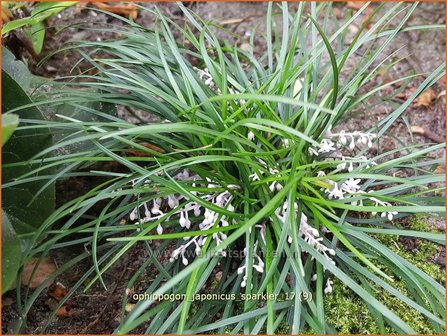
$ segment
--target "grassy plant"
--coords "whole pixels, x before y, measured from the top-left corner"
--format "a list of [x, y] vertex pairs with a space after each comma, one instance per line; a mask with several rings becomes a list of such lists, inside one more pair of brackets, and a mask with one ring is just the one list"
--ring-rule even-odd
[[[83, 196], [60, 207], [31, 238], [26, 257], [44, 256], [54, 249], [83, 243], [89, 251], [60, 268], [59, 274], [84, 258], [92, 258], [93, 266], [70, 292], [72, 293], [90, 278], [85, 291], [138, 242], [143, 241], [151, 256], [126, 286], [131, 287], [149, 265], [158, 272], [146, 292], [152, 294], [185, 294], [189, 299], [214, 281], [213, 269], [221, 272], [221, 281], [210, 289], [214, 293], [234, 296], [260, 294], [278, 295], [276, 300], [246, 300], [164, 301], [156, 305], [154, 300], [139, 301], [130, 313], [123, 311], [128, 298], [124, 298], [122, 320], [117, 332], [128, 333], [146, 322], [146, 333], [274, 333], [290, 325], [289, 333], [311, 330], [316, 333], [334, 333], [338, 331], [325, 319], [325, 297], [331, 293], [333, 280], [343, 284], [364, 301], [380, 332], [414, 333], [413, 329], [381, 300], [384, 291], [426, 318], [438, 334], [444, 331], [445, 287], [377, 240], [373, 235], [406, 235], [444, 244], [444, 235], [396, 228], [389, 221], [415, 213], [444, 212], [444, 199], [438, 195], [445, 177], [432, 172], [443, 160], [426, 158], [444, 145], [412, 145], [371, 156], [369, 151], [420, 93], [444, 76], [444, 63], [428, 75], [412, 96], [371, 129], [347, 133], [333, 131], [346, 115], [368, 107], [390, 83], [380, 84], [366, 92], [361, 90], [389, 66], [392, 56], [383, 53], [400, 31], [443, 28], [439, 26], [403, 27], [417, 5], [406, 3], [380, 4], [372, 13], [372, 25], [366, 20], [350, 44], [345, 43], [349, 25], [360, 20], [368, 4], [330, 32], [331, 4], [299, 4], [293, 14], [286, 4], [268, 4], [265, 54], [255, 56], [252, 43], [249, 52], [219, 41], [214, 32], [217, 27], [179, 5], [190, 25], [182, 27], [156, 11], [157, 21], [153, 32], [125, 19], [126, 27], [105, 29], [121, 35], [116, 41], [86, 42], [68, 47], [78, 50], [93, 67], [86, 74], [67, 79], [59, 89], [53, 91], [52, 106], [72, 106], [104, 119], [93, 122], [60, 115], [44, 125], [66, 136], [34, 158], [44, 163], [41, 169], [61, 167], [58, 174], [40, 177], [50, 182], [70, 176], [104, 176], [110, 179]], [[137, 109], [156, 116], [157, 122], [134, 125], [85, 105], [99, 101]], [[94, 163], [115, 161], [127, 169], [123, 174], [96, 170], [80, 171]], [[46, 159], [47, 154], [78, 144], [91, 147]], [[20, 312], [25, 316], [39, 293], [44, 286], [28, 294]], [[107, 204], [96, 218], [85, 213], [100, 200]], [[177, 44], [173, 29], [193, 45], [187, 49]], [[395, 178], [392, 173], [403, 168], [410, 173], [407, 178]], [[34, 178], [26, 175], [10, 184], [22, 184]], [[360, 53], [348, 74], [343, 67]], [[411, 74], [394, 82], [403, 82], [418, 76]], [[171, 260], [156, 258], [166, 250]], [[77, 240], [64, 239], [74, 234], [84, 234]], [[405, 282], [405, 290], [395, 287], [396, 281]], [[156, 239], [163, 243], [157, 249], [150, 243]], [[58, 229], [53, 226], [63, 218], [65, 223]], [[127, 225], [117, 224], [125, 218]], [[304, 300], [309, 292], [312, 300]]]

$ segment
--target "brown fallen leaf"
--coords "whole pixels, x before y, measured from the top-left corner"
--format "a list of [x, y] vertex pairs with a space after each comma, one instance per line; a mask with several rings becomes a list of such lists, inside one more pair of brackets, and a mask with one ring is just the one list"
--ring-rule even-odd
[[71, 312], [71, 308], [67, 306], [63, 305], [65, 306], [60, 307], [57, 312], [56, 315], [58, 317], [69, 317], [71, 315], [70, 310]]
[[364, 6], [366, 2], [360, 1], [349, 1], [346, 3], [346, 7], [350, 9], [357, 10], [358, 10]]
[[443, 164], [439, 164], [436, 169], [435, 169], [433, 173], [436, 174], [445, 174], [446, 170], [446, 166]]
[[112, 5], [100, 2], [95, 2], [79, 2], [76, 6], [76, 14], [87, 8], [88, 5], [90, 4], [102, 10], [121, 15], [126, 17], [130, 17], [135, 20], [138, 15], [138, 11], [136, 5], [132, 3], [123, 4], [119, 3], [115, 5]]
[[415, 134], [419, 134], [423, 135], [425, 132], [424, 128], [419, 126], [412, 126], [411, 128], [411, 132]]
[[132, 18], [134, 20], [136, 19], [138, 15], [138, 11], [136, 6], [135, 3], [118, 4], [112, 5], [104, 3], [98, 2], [92, 2], [93, 5], [102, 10], [121, 15], [123, 16]]
[[[124, 152], [126, 156], [145, 157], [152, 157], [153, 155], [149, 153], [138, 150], [128, 150]], [[141, 145], [148, 149], [155, 151], [162, 154], [165, 153], [165, 150], [159, 147], [152, 144], [146, 143]]]
[[88, 3], [86, 2], [78, 2], [75, 7], [75, 13], [79, 14], [83, 9], [85, 9]]
[[53, 262], [48, 259], [43, 259], [38, 265], [36, 270], [34, 271], [36, 265], [40, 258], [33, 258], [27, 262], [24, 266], [22, 277], [22, 284], [31, 288], [36, 288], [40, 286], [50, 276], [57, 270], [56, 266]]
[[422, 135], [431, 140], [437, 143], [443, 143], [444, 141], [444, 139], [440, 136], [430, 131], [423, 127], [419, 126], [411, 126], [411, 131], [413, 134], [417, 134]]
[[244, 22], [245, 18], [231, 18], [229, 19], [225, 19], [220, 21], [219, 24], [222, 25], [237, 24], [243, 22]]
[[5, 23], [9, 22], [10, 20], [14, 19], [14, 17], [12, 13], [8, 7], [6, 7], [8, 6], [3, 4], [2, 7], [2, 15], [1, 13], [2, 18], [2, 22]]
[[54, 282], [50, 287], [48, 291], [48, 295], [57, 300], [58, 301], [59, 301], [64, 297], [67, 295], [68, 291], [66, 287], [61, 283], [59, 282]]
[[437, 99], [437, 95], [434, 91], [433, 89], [428, 89], [419, 95], [415, 101], [414, 105], [417, 107], [423, 107], [427, 108], [430, 107], [434, 100], [435, 101]]

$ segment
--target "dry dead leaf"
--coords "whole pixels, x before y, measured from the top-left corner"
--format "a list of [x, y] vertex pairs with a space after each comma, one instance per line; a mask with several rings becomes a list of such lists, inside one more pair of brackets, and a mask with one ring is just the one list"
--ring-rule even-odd
[[68, 291], [66, 287], [61, 283], [59, 282], [54, 282], [50, 287], [48, 291], [48, 295], [59, 301], [64, 297], [67, 295]]
[[434, 174], [444, 174], [446, 170], [445, 169], [445, 165], [443, 164], [439, 164], [435, 170], [434, 169]]
[[417, 126], [411, 126], [411, 132], [415, 134], [417, 134], [424, 135], [425, 131], [423, 127]]
[[14, 17], [11, 11], [6, 6], [2, 6], [2, 22], [5, 23], [9, 22], [10, 20], [14, 19]]
[[[125, 155], [129, 156], [142, 157], [152, 157], [153, 155], [149, 153], [138, 150], [127, 150], [126, 152], [125, 150]], [[157, 146], [147, 143], [143, 144], [139, 144], [146, 148], [157, 152], [162, 154], [165, 153], [165, 150]]]
[[33, 271], [36, 265], [40, 258], [33, 258], [25, 264], [22, 275], [22, 284], [31, 288], [36, 288], [40, 286], [50, 276], [57, 270], [56, 266], [53, 262], [48, 259], [43, 259], [37, 267], [36, 271]]
[[71, 315], [70, 310], [71, 312], [71, 308], [67, 306], [63, 305], [65, 306], [60, 307], [57, 312], [56, 315], [58, 317], [69, 317]]
[[360, 1], [349, 1], [346, 3], [346, 7], [350, 9], [357, 10], [358, 10], [364, 6], [366, 2]]
[[415, 101], [414, 105], [417, 107], [423, 107], [427, 108], [431, 106], [432, 102], [436, 100], [437, 99], [437, 95], [434, 91], [433, 89], [428, 89], [419, 95]]
[[121, 4], [121, 3], [113, 5], [108, 4], [99, 2], [92, 2], [93, 5], [102, 10], [121, 15], [127, 17], [129, 17], [135, 20], [136, 19], [138, 15], [138, 11], [136, 6], [135, 3], [131, 3]]
[[218, 23], [221, 25], [237, 24], [242, 22], [246, 19], [244, 18], [232, 18], [228, 19], [222, 20]]
[[105, 3], [99, 2], [81, 2], [76, 5], [76, 12], [78, 13], [85, 8], [90, 4], [102, 10], [106, 11], [127, 17], [130, 17], [135, 20], [138, 15], [138, 11], [136, 5], [133, 3], [122, 4], [120, 3], [113, 5]]
[[440, 136], [425, 128], [420, 126], [411, 126], [411, 132], [414, 134], [418, 134], [424, 136], [429, 139], [437, 143], [443, 143], [444, 141], [444, 139]]
[[77, 13], [77, 14], [81, 12], [85, 7], [86, 9], [86, 7], [88, 3], [86, 2], [78, 2], [75, 7], [75, 13]]

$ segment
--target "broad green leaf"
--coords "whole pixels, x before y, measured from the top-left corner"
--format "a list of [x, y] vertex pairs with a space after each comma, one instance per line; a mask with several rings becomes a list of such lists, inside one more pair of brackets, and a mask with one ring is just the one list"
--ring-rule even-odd
[[30, 30], [26, 30], [26, 33], [29, 37], [32, 43], [34, 51], [38, 55], [41, 53], [43, 46], [45, 38], [45, 26], [43, 22], [37, 22], [37, 23], [33, 25], [28, 29]]
[[[9, 216], [13, 227], [19, 233], [29, 232], [38, 227], [51, 214], [54, 209], [55, 203], [55, 197], [54, 184], [49, 185], [34, 202], [30, 203], [45, 183], [45, 181], [38, 181], [17, 187], [5, 188], [2, 191], [2, 206], [4, 210]], [[52, 142], [52, 136], [48, 128], [30, 129], [21, 130], [19, 127], [14, 133], [6, 144], [2, 147], [2, 164], [9, 163], [25, 162], [45, 148], [51, 146]], [[16, 81], [6, 72], [2, 70], [2, 82], [3, 86], [2, 95], [2, 113], [7, 113], [8, 111], [21, 106], [32, 104], [31, 100]], [[2, 179], [3, 183], [9, 182], [34, 169], [38, 168], [41, 164], [38, 163], [34, 164], [26, 164], [16, 167], [2, 169]], [[23, 119], [29, 119], [44, 120], [43, 115], [37, 107], [30, 106], [14, 112], [21, 118], [23, 127], [29, 124]], [[51, 172], [51, 169], [44, 171], [44, 174]]]
[[2, 294], [9, 290], [15, 279], [16, 279], [17, 273], [20, 267], [21, 251], [20, 241], [7, 215], [3, 209], [2, 212]]
[[32, 81], [33, 76], [26, 65], [21, 61], [17, 60], [14, 54], [9, 50], [5, 46], [2, 49], [2, 70], [8, 73], [25, 91], [29, 89]]
[[2, 146], [4, 145], [11, 136], [18, 125], [19, 123], [19, 119], [17, 115], [13, 114], [2, 114]]

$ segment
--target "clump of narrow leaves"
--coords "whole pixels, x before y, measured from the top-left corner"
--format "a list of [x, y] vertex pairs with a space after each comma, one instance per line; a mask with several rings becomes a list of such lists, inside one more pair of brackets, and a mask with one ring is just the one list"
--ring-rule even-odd
[[[48, 125], [64, 136], [34, 159], [43, 161], [42, 169], [57, 166], [60, 173], [46, 177], [50, 181], [78, 175], [109, 177], [106, 182], [57, 210], [32, 237], [26, 256], [43, 256], [53, 249], [84, 243], [88, 251], [61, 267], [60, 273], [86, 258], [92, 258], [93, 266], [70, 292], [77, 290], [89, 278], [86, 290], [141, 240], [150, 256], [127, 284], [129, 289], [148, 267], [158, 272], [146, 292], [150, 294], [182, 294], [185, 300], [140, 300], [128, 314], [124, 310], [128, 297], [123, 298], [123, 318], [116, 332], [127, 333], [146, 322], [146, 333], [274, 333], [288, 324], [288, 332], [337, 333], [325, 320], [324, 297], [331, 294], [333, 279], [337, 278], [364, 300], [382, 332], [388, 325], [401, 334], [416, 332], [381, 300], [383, 290], [396, 297], [428, 319], [436, 333], [444, 332], [445, 288], [375, 239], [370, 234], [405, 235], [445, 244], [442, 234], [397, 230], [390, 221], [419, 212], [444, 212], [444, 198], [436, 196], [445, 177], [431, 172], [442, 160], [426, 158], [444, 145], [412, 145], [372, 155], [371, 149], [419, 94], [445, 75], [443, 63], [429, 74], [412, 96], [371, 129], [341, 130], [338, 124], [350, 113], [366, 106], [393, 82], [362, 91], [393, 59], [384, 52], [400, 31], [441, 27], [403, 27], [417, 4], [402, 3], [378, 4], [349, 43], [345, 43], [350, 24], [362, 22], [367, 4], [332, 30], [331, 3], [311, 4], [301, 2], [292, 13], [286, 4], [268, 4], [264, 55], [253, 53], [254, 35], [248, 52], [218, 40], [213, 26], [179, 4], [190, 25], [182, 27], [156, 11], [157, 21], [153, 32], [125, 19], [125, 28], [108, 28], [121, 34], [119, 39], [100, 42], [84, 42], [74, 46], [91, 65], [93, 74], [76, 76], [50, 91], [51, 103], [45, 93], [41, 104], [52, 107], [67, 106], [84, 111], [96, 120], [58, 113]], [[89, 105], [97, 102], [123, 107], [155, 116], [153, 121], [135, 125]], [[189, 298], [204, 292], [254, 298], [250, 300], [209, 300], [192, 302]], [[93, 163], [113, 160], [123, 168], [120, 173], [89, 168]], [[85, 215], [100, 200], [106, 204], [98, 217]], [[193, 46], [185, 49], [175, 41], [174, 30]], [[41, 288], [27, 299], [22, 311], [25, 316]], [[409, 292], [401, 293], [394, 284], [403, 280]], [[405, 168], [409, 176], [400, 179], [392, 174]], [[74, 233], [83, 233], [82, 239], [65, 240]], [[61, 229], [51, 229], [59, 219], [65, 219]], [[63, 151], [56, 159], [45, 156], [53, 151]], [[344, 72], [345, 64], [356, 59], [349, 72]], [[221, 275], [217, 285], [211, 287], [217, 271]], [[410, 75], [394, 82], [403, 82], [417, 75]], [[25, 183], [29, 177], [24, 176], [15, 183]], [[263, 300], [263, 293], [275, 299]]]

